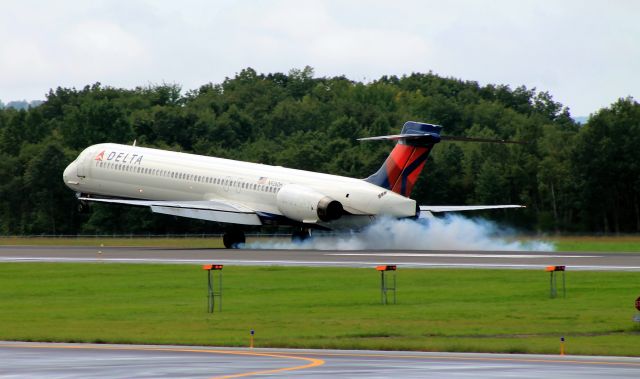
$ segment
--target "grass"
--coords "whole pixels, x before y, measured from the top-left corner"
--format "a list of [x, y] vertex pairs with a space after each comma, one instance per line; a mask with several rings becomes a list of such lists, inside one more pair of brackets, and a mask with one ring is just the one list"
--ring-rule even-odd
[[81, 246], [114, 247], [122, 246], [133, 247], [157, 247], [180, 248], [223, 248], [222, 238], [216, 237], [210, 237], [202, 238], [194, 237], [180, 238], [144, 237], [134, 236], [130, 238], [122, 237], [97, 236], [93, 237], [28, 237], [13, 236], [9, 237], [0, 237], [0, 245], [9, 246]]
[[373, 269], [258, 267], [224, 267], [223, 312], [211, 314], [206, 313], [206, 273], [198, 266], [166, 265], [4, 263], [0, 265], [0, 340], [248, 346], [250, 328], [256, 330], [256, 347], [276, 347], [537, 353], [558, 353], [560, 336], [565, 336], [568, 354], [640, 356], [640, 332], [632, 321], [634, 300], [638, 296], [637, 273], [619, 272], [567, 272], [568, 298], [548, 299], [548, 277], [545, 272], [518, 270], [497, 270], [401, 269], [398, 273], [398, 305], [380, 305], [379, 276]]
[[640, 252], [640, 236], [572, 236], [570, 237], [566, 236], [564, 237], [553, 237], [548, 240], [553, 242], [557, 251], [579, 251], [602, 252]]
[[[142, 237], [134, 236], [130, 238], [106, 237], [80, 237], [76, 238], [68, 237], [57, 238], [53, 237], [0, 237], [0, 245], [14, 245], [25, 246], [29, 245], [42, 246], [91, 246], [112, 247], [117, 246], [150, 247], [191, 248], [223, 248], [222, 238], [216, 237], [188, 237], [182, 238]], [[555, 237], [535, 238], [530, 239], [540, 239], [553, 243], [557, 252], [564, 252], [570, 251], [585, 252], [619, 253], [624, 252], [640, 252], [640, 236], [553, 236]], [[267, 238], [271, 240], [278, 238], [284, 241], [289, 241], [287, 237], [253, 237], [249, 236], [246, 241], [250, 242]]]

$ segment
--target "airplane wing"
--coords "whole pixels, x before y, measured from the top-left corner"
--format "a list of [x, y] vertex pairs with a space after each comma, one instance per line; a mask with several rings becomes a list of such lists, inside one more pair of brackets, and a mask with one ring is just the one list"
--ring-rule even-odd
[[514, 208], [526, 208], [526, 206], [518, 205], [484, 205], [480, 206], [419, 206], [421, 212], [433, 212], [431, 213], [448, 212], [470, 211], [479, 210], [499, 209]]
[[254, 210], [241, 204], [223, 200], [197, 201], [160, 201], [140, 200], [114, 199], [92, 198], [82, 197], [78, 200], [96, 202], [122, 204], [136, 206], [149, 206], [152, 212], [157, 213], [177, 216], [212, 221], [248, 225], [262, 225], [262, 222]]

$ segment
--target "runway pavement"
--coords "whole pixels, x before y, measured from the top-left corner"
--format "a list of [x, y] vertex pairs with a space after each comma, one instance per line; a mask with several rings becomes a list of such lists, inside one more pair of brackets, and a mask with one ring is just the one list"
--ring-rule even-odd
[[433, 377], [442, 378], [553, 378], [636, 378], [640, 376], [640, 358], [486, 354], [318, 350], [220, 348], [210, 347], [121, 345], [22, 343], [16, 342], [0, 342], [0, 378], [204, 378], [258, 377], [353, 378], [385, 378], [392, 377], [415, 378]]
[[[247, 377], [252, 376], [293, 377], [387, 377], [502, 378], [507, 377], [530, 378], [555, 377], [569, 378], [606, 377], [640, 378], [640, 358], [478, 354], [400, 352], [267, 349], [241, 349], [201, 347], [67, 344], [0, 342], [0, 378], [175, 378]], [[77, 262], [195, 264], [216, 263], [232, 265], [338, 266], [349, 267], [369, 267], [379, 264], [396, 264], [400, 267], [432, 268], [437, 267], [540, 269], [548, 265], [567, 265], [569, 270], [605, 270], [640, 271], [640, 254], [560, 253], [539, 252], [453, 251], [342, 251], [187, 249], [112, 247], [46, 247], [0, 246], [0, 262]]]
[[20, 246], [0, 246], [0, 262], [107, 262], [132, 263], [201, 264], [215, 263], [233, 265], [331, 266], [354, 267], [368, 267], [379, 264], [396, 264], [402, 267], [425, 268], [443, 267], [470, 268], [541, 269], [548, 265], [564, 265], [570, 270], [640, 271], [640, 254], [636, 253], [613, 254], [609, 253], [586, 253], [502, 251], [388, 251], [376, 250], [354, 251], [294, 250], [192, 249], [115, 247], [42, 247]]

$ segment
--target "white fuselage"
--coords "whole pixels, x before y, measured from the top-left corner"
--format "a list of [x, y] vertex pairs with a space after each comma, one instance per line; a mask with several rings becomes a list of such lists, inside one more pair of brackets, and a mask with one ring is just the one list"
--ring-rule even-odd
[[[266, 165], [120, 144], [99, 144], [88, 147], [65, 170], [63, 175], [65, 184], [78, 193], [108, 197], [153, 200], [189, 201], [224, 200], [241, 204], [259, 212], [282, 216], [278, 203], [278, 190], [287, 185], [304, 186], [340, 202], [349, 216], [370, 220], [380, 215], [402, 218], [415, 216], [416, 210], [415, 201], [375, 185], [359, 179]], [[337, 224], [349, 221], [349, 217], [331, 222]]]

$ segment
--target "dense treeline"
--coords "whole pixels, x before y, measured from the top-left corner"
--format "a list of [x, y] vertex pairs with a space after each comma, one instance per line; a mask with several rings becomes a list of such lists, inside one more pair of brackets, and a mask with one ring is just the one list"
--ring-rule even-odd
[[66, 88], [51, 90], [43, 104], [26, 110], [0, 109], [0, 234], [149, 233], [214, 231], [219, 225], [150, 214], [147, 210], [127, 207], [95, 206], [90, 215], [76, 213], [74, 194], [62, 184], [62, 170], [86, 146], [102, 142], [130, 143], [135, 139], [142, 145], [364, 178], [378, 168], [392, 147], [386, 143], [356, 142], [357, 137], [397, 133], [407, 119], [444, 124], [444, 134], [511, 139], [530, 142], [525, 145], [442, 143], [436, 147], [412, 196], [422, 204], [486, 204], [513, 203], [526, 204], [528, 209], [485, 214], [520, 228], [539, 231], [590, 232], [640, 232], [640, 108], [633, 98], [622, 99], [592, 115], [586, 125], [580, 126], [571, 119], [568, 110], [546, 93], [519, 87], [488, 85], [425, 74], [383, 77], [369, 84], [354, 82], [343, 77], [314, 78], [311, 67], [300, 70], [262, 75], [249, 68], [219, 84], [209, 84], [183, 94], [179, 86], [166, 84], [129, 90], [106, 87], [97, 83], [79, 90]]

